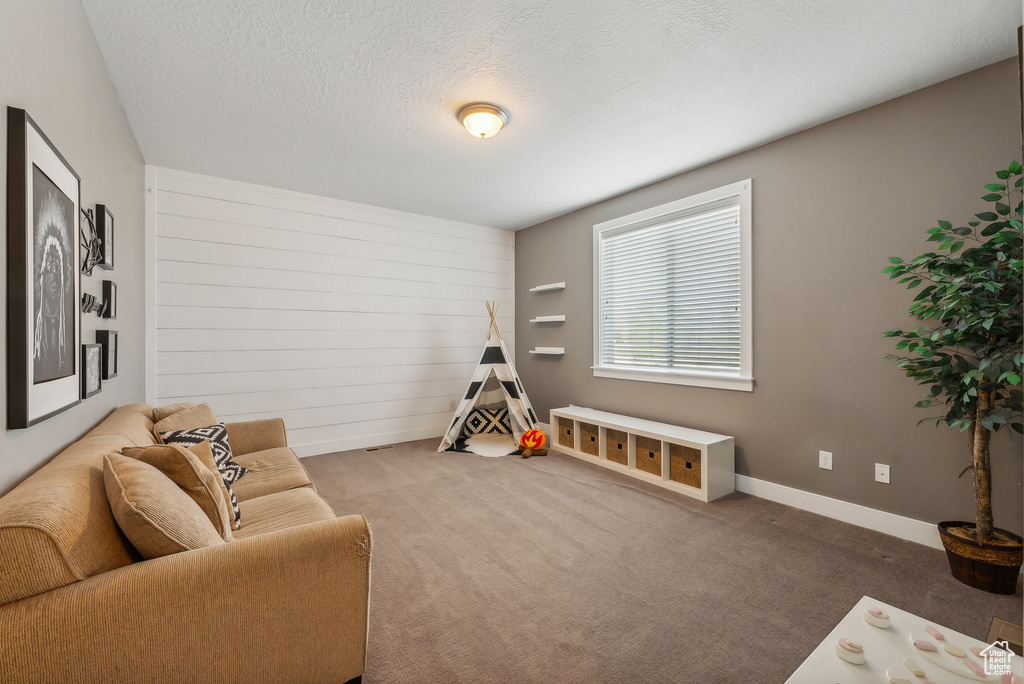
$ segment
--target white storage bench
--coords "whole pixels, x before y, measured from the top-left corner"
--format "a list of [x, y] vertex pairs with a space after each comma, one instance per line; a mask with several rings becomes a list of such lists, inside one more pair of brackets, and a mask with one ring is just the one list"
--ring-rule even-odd
[[734, 491], [734, 437], [726, 436], [584, 408], [571, 406], [550, 410], [550, 448], [624, 473], [707, 502], [721, 497]]

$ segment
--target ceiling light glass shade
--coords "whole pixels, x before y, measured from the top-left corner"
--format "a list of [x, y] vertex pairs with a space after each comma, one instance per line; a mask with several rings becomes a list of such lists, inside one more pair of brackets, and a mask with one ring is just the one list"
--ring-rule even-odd
[[458, 112], [457, 116], [459, 120], [469, 133], [475, 137], [482, 138], [488, 138], [497, 134], [508, 121], [508, 113], [502, 108], [495, 105], [484, 103], [472, 103], [463, 106]]

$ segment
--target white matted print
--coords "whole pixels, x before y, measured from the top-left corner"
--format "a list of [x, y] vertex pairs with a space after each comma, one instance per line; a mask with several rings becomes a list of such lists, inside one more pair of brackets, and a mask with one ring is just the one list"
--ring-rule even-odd
[[78, 311], [80, 292], [79, 266], [80, 248], [79, 242], [80, 178], [24, 110], [8, 107], [8, 116], [8, 428], [13, 429], [29, 427], [80, 402], [80, 327]]

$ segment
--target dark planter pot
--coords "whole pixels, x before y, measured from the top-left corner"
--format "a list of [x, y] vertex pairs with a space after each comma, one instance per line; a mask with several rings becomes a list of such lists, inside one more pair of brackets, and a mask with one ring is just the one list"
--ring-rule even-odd
[[1024, 539], [1020, 536], [1001, 529], [997, 531], [1018, 543], [1015, 547], [982, 545], [975, 541], [950, 534], [948, 528], [956, 527], [975, 528], [974, 523], [958, 521], [946, 521], [938, 523], [939, 534], [946, 553], [953, 577], [964, 584], [990, 593], [1003, 594], [1015, 594], [1020, 569], [1024, 560]]

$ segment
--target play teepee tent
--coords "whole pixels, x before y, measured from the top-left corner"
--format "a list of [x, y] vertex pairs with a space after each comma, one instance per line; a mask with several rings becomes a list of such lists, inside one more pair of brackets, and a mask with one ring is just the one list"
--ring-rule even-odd
[[496, 321], [497, 303], [487, 303], [487, 309], [490, 316], [490, 325], [482, 353], [467, 390], [457, 407], [452, 421], [438, 448], [438, 454], [451, 447], [460, 436], [466, 420], [479, 401], [489, 378], [494, 375], [500, 387], [500, 392], [506, 403], [513, 435], [517, 443], [527, 430], [536, 428], [537, 420], [529, 400], [523, 388], [499, 331]]

